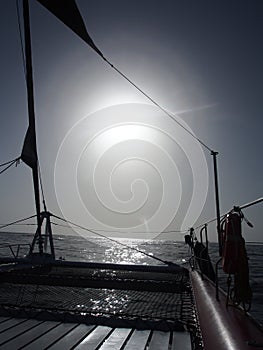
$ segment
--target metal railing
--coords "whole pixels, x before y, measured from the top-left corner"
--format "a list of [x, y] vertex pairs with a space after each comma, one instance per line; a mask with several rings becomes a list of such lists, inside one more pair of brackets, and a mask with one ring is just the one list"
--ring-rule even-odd
[[[5, 244], [0, 244], [0, 260], [2, 256], [3, 257], [11, 257], [15, 259], [21, 258], [24, 257], [25, 253], [27, 254], [30, 250], [31, 246], [32, 245], [28, 243], [16, 244], [9, 244], [3, 243]], [[5, 255], [1, 254], [4, 249], [5, 251]]]

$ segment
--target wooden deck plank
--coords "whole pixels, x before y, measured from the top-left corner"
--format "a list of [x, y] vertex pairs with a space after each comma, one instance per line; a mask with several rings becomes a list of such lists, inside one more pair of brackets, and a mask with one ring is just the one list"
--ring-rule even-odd
[[168, 349], [169, 342], [170, 332], [154, 331], [150, 342], [148, 350], [160, 350], [160, 349], [164, 350]]
[[171, 350], [176, 350], [180, 349], [185, 350], [191, 350], [192, 348], [190, 334], [187, 332], [173, 332], [173, 338]]
[[34, 324], [33, 321], [35, 321], [39, 323], [35, 327], [30, 329], [30, 328], [25, 332], [19, 335], [8, 342], [1, 346], [1, 350], [19, 349], [25, 347], [29, 343], [43, 334], [47, 332], [52, 328], [57, 326], [58, 322], [49, 321], [41, 322], [31, 319], [33, 320], [28, 320], [33, 322], [31, 323]]
[[16, 325], [25, 321], [27, 320], [25, 319], [18, 319], [12, 318], [10, 319], [9, 319], [5, 321], [0, 324], [0, 333], [6, 330], [7, 329], [12, 327]]
[[32, 342], [28, 345], [26, 346], [26, 350], [34, 350], [36, 349], [41, 350], [46, 348], [61, 338], [71, 330], [77, 326], [77, 324], [71, 323], [63, 323], [61, 324], [60, 324], [56, 327], [52, 328], [48, 333], [46, 333]]
[[106, 340], [102, 345], [100, 348], [100, 350], [120, 350], [125, 341], [132, 330], [133, 329], [122, 328], [118, 328], [113, 331], [113, 332]]
[[149, 330], [135, 330], [132, 335], [130, 339], [128, 341], [125, 347], [125, 350], [144, 350], [146, 346], [147, 342], [148, 339], [151, 331]]
[[93, 350], [97, 348], [112, 330], [112, 328], [104, 326], [98, 326], [84, 339], [83, 340], [74, 350], [82, 350], [86, 349]]
[[0, 319], [0, 323], [4, 322], [11, 318], [12, 317], [2, 317], [1, 315]]
[[[12, 327], [7, 329], [3, 332], [0, 335], [0, 345], [15, 337], [17, 338], [22, 334], [23, 334], [29, 330], [36, 326], [41, 322], [37, 320], [30, 320], [30, 319], [23, 322], [21, 322], [17, 324]], [[1, 348], [2, 350], [2, 347], [5, 345], [2, 345]]]
[[79, 324], [79, 325], [68, 333], [62, 338], [48, 349], [51, 350], [68, 350], [72, 348], [82, 340], [85, 336], [85, 335], [90, 333], [95, 327], [96, 326], [91, 326], [83, 324]]
[[[0, 350], [7, 350], [23, 349], [28, 350], [42, 350], [46, 349], [55, 350], [69, 350], [73, 348], [76, 350], [94, 350], [99, 348], [101, 350], [118, 350], [122, 349], [129, 350], [143, 350], [147, 347], [147, 350], [167, 350], [169, 345], [170, 332], [153, 331], [150, 343], [146, 346], [152, 330], [133, 330], [129, 328], [117, 328], [113, 330], [111, 327], [90, 325], [71, 323], [63, 323], [51, 321], [41, 321], [33, 319], [20, 319], [0, 317], [0, 324], [1, 328], [0, 337]], [[191, 341], [189, 332], [173, 332], [173, 338], [171, 350], [192, 350]]]

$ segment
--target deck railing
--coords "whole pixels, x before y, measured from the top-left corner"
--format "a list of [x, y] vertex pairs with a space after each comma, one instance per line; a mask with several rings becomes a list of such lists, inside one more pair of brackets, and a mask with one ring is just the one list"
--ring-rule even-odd
[[31, 246], [29, 243], [15, 244], [9, 244], [3, 243], [5, 244], [0, 244], [0, 260], [3, 256], [4, 257], [8, 258], [11, 257], [15, 259], [21, 258], [28, 254], [28, 253], [30, 250]]

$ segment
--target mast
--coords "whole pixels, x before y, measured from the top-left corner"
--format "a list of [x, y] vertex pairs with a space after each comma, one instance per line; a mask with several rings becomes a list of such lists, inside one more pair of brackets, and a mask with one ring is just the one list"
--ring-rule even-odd
[[43, 252], [43, 245], [41, 233], [41, 225], [40, 204], [39, 187], [38, 164], [38, 160], [36, 144], [35, 119], [34, 102], [33, 79], [32, 64], [31, 41], [30, 29], [29, 8], [28, 0], [23, 0], [24, 33], [25, 47], [26, 69], [26, 75], [27, 95], [28, 111], [29, 123], [28, 136], [30, 133], [30, 142], [33, 149], [35, 151], [36, 159], [32, 166], [32, 171], [34, 191], [35, 202], [37, 217], [37, 232], [39, 248], [39, 253], [42, 254]]

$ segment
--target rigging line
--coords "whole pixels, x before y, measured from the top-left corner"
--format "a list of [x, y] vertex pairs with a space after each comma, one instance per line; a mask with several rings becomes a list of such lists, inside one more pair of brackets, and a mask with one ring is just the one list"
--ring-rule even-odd
[[129, 78], [117, 68], [103, 56], [104, 61], [119, 74], [132, 85], [149, 100], [156, 106], [161, 110], [170, 118], [186, 131], [186, 132], [199, 142], [202, 146], [206, 148], [210, 153], [214, 151], [209, 147], [200, 139], [190, 131], [182, 124], [177, 120], [176, 121], [175, 117], [164, 108], [152, 98], [147, 94], [140, 88]]
[[[18, 223], [13, 225], [20, 226], [36, 226], [36, 223], [27, 223], [29, 224], [25, 223]], [[0, 223], [0, 228], [2, 226]]]
[[[101, 232], [118, 233], [136, 233], [140, 234], [151, 233], [159, 233], [159, 231], [129, 231], [111, 230], [106, 230], [100, 229], [93, 228], [89, 229], [92, 230], [96, 232]], [[189, 230], [181, 231], [171, 230], [169, 231], [164, 231], [161, 233], [184, 233], [188, 231]], [[56, 223], [52, 221], [51, 223], [57, 226], [68, 228], [71, 228], [67, 225], [64, 225]]]
[[26, 73], [25, 56], [23, 43], [22, 36], [21, 25], [20, 16], [21, 18], [20, 14], [18, 2], [18, 0], [16, 0], [17, 19], [18, 21], [19, 35], [20, 39], [21, 51], [22, 56], [23, 68], [25, 77], [26, 77]]
[[[89, 229], [98, 232], [109, 232], [114, 233], [112, 232], [119, 233], [140, 233], [138, 234], [145, 233], [159, 233], [159, 231], [129, 231], [111, 230], [99, 229], [93, 228], [91, 228]], [[162, 233], [184, 233], [188, 231], [189, 230], [180, 231], [182, 230], [170, 230], [166, 231], [162, 231]], [[63, 225], [53, 222], [51, 222], [52, 224], [63, 227], [69, 228], [69, 226], [67, 225]], [[85, 230], [87, 229], [85, 228], [84, 228]]]
[[38, 215], [34, 214], [36, 215], [33, 215], [29, 217], [18, 220], [4, 225], [0, 226], [0, 229], [13, 225], [18, 224], [16, 223], [22, 222], [29, 219], [36, 217]]
[[18, 162], [16, 161], [20, 160], [20, 157], [18, 157], [14, 159], [1, 164], [0, 163], [0, 167], [4, 166], [13, 162]]
[[8, 165], [2, 170], [1, 169], [0, 174], [4, 173], [6, 170], [7, 170], [13, 165], [17, 162], [17, 160], [13, 160], [15, 161], [12, 161], [12, 163]]
[[[237, 208], [241, 209], [241, 210], [246, 208], [260, 203], [263, 202], [263, 196], [262, 198], [258, 198], [258, 199], [252, 202], [239, 206], [234, 206]], [[196, 227], [194, 227], [194, 229], [198, 229], [202, 227], [207, 224], [211, 223], [217, 220], [217, 218], [214, 218]], [[221, 219], [227, 215], [231, 210], [228, 211], [220, 216], [220, 220]], [[188, 231], [191, 229], [186, 230]]]
[[[196, 227], [191, 227], [195, 230], [196, 230], [203, 227], [204, 226], [213, 222], [217, 220], [217, 217], [216, 217], [212, 219], [203, 223]], [[220, 214], [220, 219], [221, 219], [226, 216], [229, 212], [229, 211], [225, 213], [221, 215]], [[184, 231], [187, 232], [188, 232], [192, 229], [190, 228], [186, 230]]]
[[47, 209], [45, 199], [43, 187], [41, 172], [40, 165], [38, 161], [39, 176], [40, 185], [42, 197], [43, 206], [45, 211], [47, 211]]
[[[18, 231], [0, 231], [0, 236], [3, 232], [4, 234], [17, 235], [21, 235], [21, 236], [25, 235], [25, 233], [26, 232]], [[22, 243], [16, 244], [18, 243], [13, 243], [13, 245], [30, 245], [30, 243]], [[26, 235], [31, 235], [33, 234], [29, 232], [27, 233], [26, 234]], [[8, 244], [7, 242], [6, 244]]]
[[[203, 227], [204, 226], [213, 222], [217, 220], [217, 217], [216, 217], [212, 219], [208, 221], [207, 221], [196, 227], [191, 227], [195, 230], [196, 230]], [[227, 212], [223, 214], [220, 216], [220, 220], [221, 219], [229, 213]], [[183, 232], [190, 232], [191, 228], [188, 229]]]
[[110, 241], [118, 244], [124, 247], [135, 251], [140, 253], [153, 259], [161, 262], [168, 265], [173, 265], [173, 263], [154, 256], [138, 249], [134, 247], [129, 246], [123, 243], [108, 237], [102, 234], [84, 227], [85, 226], [78, 225], [72, 222], [57, 216], [53, 214], [52, 216], [58, 219], [71, 224], [75, 226], [85, 230], [96, 235], [106, 239]]
[[[217, 218], [214, 218], [196, 227], [193, 227], [195, 230], [201, 228], [206, 225], [211, 223], [217, 220]], [[223, 214], [220, 216], [220, 220], [222, 218], [227, 214]], [[190, 230], [191, 229], [187, 230], [190, 231]]]
[[188, 228], [187, 230], [177, 231], [171, 231], [173, 230], [169, 231], [165, 231], [161, 232], [155, 237], [154, 236], [154, 240], [159, 239], [159, 236], [160, 238], [163, 234], [172, 233], [177, 233], [184, 234], [188, 232], [189, 230]]

